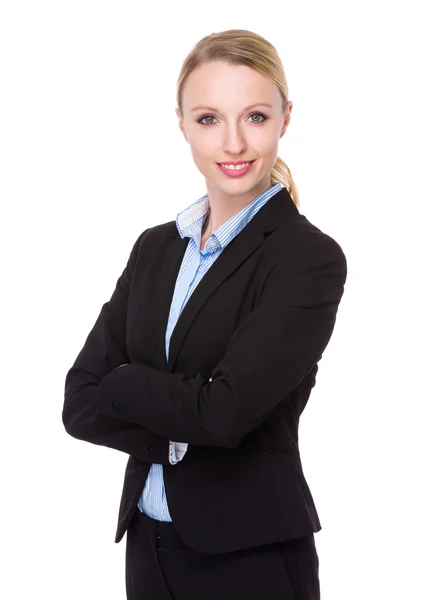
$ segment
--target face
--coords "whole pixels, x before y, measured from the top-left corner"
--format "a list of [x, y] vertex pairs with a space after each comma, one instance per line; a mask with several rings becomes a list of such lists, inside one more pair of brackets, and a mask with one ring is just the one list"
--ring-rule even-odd
[[[277, 158], [279, 139], [284, 135], [290, 119], [293, 102], [289, 102], [286, 112], [282, 114], [282, 100], [277, 86], [261, 74], [246, 66], [228, 65], [222, 61], [203, 65], [191, 73], [185, 84], [182, 97], [183, 115], [176, 109], [179, 119], [179, 126], [190, 146], [195, 164], [206, 180], [208, 193], [220, 197], [235, 195], [253, 198], [270, 187], [270, 172]], [[247, 173], [239, 177], [231, 177], [222, 171], [216, 163], [229, 163], [229, 161], [255, 161]]]

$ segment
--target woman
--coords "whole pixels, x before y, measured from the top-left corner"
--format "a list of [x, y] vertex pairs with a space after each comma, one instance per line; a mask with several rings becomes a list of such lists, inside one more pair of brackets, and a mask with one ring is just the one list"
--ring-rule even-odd
[[283, 67], [273, 46], [257, 34], [244, 30], [231, 30], [204, 37], [192, 50], [181, 68], [177, 94], [179, 126], [190, 147], [196, 166], [206, 179], [207, 194], [178, 213], [176, 220], [147, 229], [139, 235], [110, 300], [104, 304], [96, 322], [66, 378], [63, 424], [70, 436], [129, 453], [115, 541], [119, 542], [127, 529], [126, 586], [128, 600], [215, 600], [320, 599], [319, 563], [313, 534], [322, 528], [303, 472], [298, 447], [298, 423], [315, 381], [319, 361], [331, 337], [347, 274], [345, 255], [338, 243], [299, 213], [296, 189], [287, 165], [277, 156], [279, 141], [289, 124], [291, 109]]

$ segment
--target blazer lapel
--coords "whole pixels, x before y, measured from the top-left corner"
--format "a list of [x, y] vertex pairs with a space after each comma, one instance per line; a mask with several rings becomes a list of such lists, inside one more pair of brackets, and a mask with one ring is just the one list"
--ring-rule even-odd
[[169, 360], [167, 364], [165, 349], [165, 335], [171, 303], [178, 274], [190, 238], [182, 239], [176, 229], [176, 236], [167, 241], [164, 250], [165, 255], [161, 267], [161, 271], [155, 286], [153, 305], [153, 314], [157, 316], [155, 327], [155, 335], [159, 335], [161, 354], [159, 360], [161, 369], [172, 372], [174, 368], [178, 354], [187, 333], [202, 306], [229, 275], [241, 265], [248, 257], [265, 239], [266, 235], [290, 218], [299, 213], [286, 188], [282, 187], [256, 214], [237, 236], [225, 248], [198, 284], [182, 310], [175, 326], [170, 340], [169, 351]]

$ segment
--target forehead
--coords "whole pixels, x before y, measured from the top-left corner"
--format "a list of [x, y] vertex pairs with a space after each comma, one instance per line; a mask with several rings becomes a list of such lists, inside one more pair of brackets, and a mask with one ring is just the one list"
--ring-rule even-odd
[[202, 65], [193, 71], [188, 77], [183, 90], [182, 100], [185, 110], [190, 111], [195, 105], [204, 105], [228, 109], [241, 108], [254, 102], [262, 102], [277, 106], [278, 98], [280, 104], [280, 96], [277, 86], [265, 76], [251, 68], [244, 65], [229, 65], [223, 62], [215, 62]]

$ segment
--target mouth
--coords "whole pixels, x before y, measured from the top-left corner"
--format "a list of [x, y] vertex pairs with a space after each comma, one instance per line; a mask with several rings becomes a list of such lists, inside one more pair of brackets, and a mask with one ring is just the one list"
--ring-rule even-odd
[[255, 161], [256, 160], [250, 161], [233, 161], [229, 163], [216, 163], [221, 170], [227, 175], [231, 177], [239, 177], [247, 173], [251, 168]]

